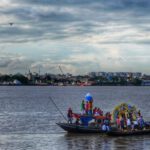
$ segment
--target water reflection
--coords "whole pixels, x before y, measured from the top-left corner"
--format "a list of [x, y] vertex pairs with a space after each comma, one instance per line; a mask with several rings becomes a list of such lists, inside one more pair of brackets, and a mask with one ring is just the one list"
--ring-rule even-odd
[[128, 137], [109, 137], [105, 135], [97, 135], [85, 134], [87, 135], [79, 134], [65, 134], [63, 139], [64, 144], [66, 148], [66, 149], [77, 150], [85, 149], [88, 150], [93, 150], [97, 149], [102, 150], [128, 150], [130, 149], [135, 150], [140, 149], [140, 150], [144, 149], [148, 150], [150, 145], [149, 144], [150, 136], [142, 136], [138, 137], [134, 136]]
[[27, 150], [49, 150], [47, 149], [54, 150], [104, 150], [149, 150], [150, 146], [149, 139], [150, 141], [150, 137], [149, 135], [145, 136], [119, 137], [109, 137], [105, 135], [100, 135], [96, 134], [90, 135], [92, 134], [69, 134], [62, 133], [58, 134], [17, 134], [1, 135], [0, 138], [0, 149], [6, 149]]
[[148, 150], [149, 148], [150, 147], [146, 144], [144, 143], [146, 143], [150, 140], [150, 136], [146, 135], [148, 136], [131, 136], [114, 138], [113, 143], [113, 145], [114, 149], [118, 150], [122, 149], [123, 150], [128, 150], [130, 149], [135, 150], [140, 149], [140, 150], [144, 149]]
[[100, 135], [94, 134], [96, 135], [86, 134], [87, 135], [83, 134], [79, 134], [81, 135], [75, 134], [66, 134], [64, 137], [65, 141], [64, 141], [66, 144], [67, 145], [67, 149], [74, 149], [72, 150], [79, 149], [77, 150], [82, 149], [93, 150], [97, 149], [106, 150], [112, 150], [111, 144], [111, 140], [109, 140], [109, 138], [104, 135]]

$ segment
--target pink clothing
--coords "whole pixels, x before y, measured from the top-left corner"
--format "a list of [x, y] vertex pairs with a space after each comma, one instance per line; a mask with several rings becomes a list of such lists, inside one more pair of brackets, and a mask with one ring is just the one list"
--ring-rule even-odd
[[118, 117], [116, 120], [117, 125], [120, 125], [120, 119]]

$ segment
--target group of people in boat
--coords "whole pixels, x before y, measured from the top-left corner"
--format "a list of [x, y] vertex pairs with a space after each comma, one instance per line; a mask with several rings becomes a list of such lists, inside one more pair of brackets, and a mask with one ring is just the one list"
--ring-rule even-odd
[[[74, 114], [71, 108], [68, 109], [67, 117], [68, 115], [68, 123], [72, 124], [72, 123], [75, 123], [77, 125], [82, 125], [87, 126], [85, 125], [98, 127], [101, 129], [105, 131], [109, 131], [111, 127], [112, 124], [116, 126], [117, 129], [122, 131], [129, 130], [127, 131], [137, 130], [141, 129], [140, 130], [144, 129], [145, 126], [146, 128], [146, 124], [141, 114], [140, 110], [138, 111], [136, 111], [135, 107], [132, 107], [124, 103], [121, 103], [123, 104], [117, 106], [116, 110], [111, 114], [112, 113], [108, 112], [105, 115], [104, 112], [98, 107], [94, 107], [93, 109], [93, 99], [89, 94], [86, 98], [86, 100], [82, 100], [81, 105], [81, 113], [79, 114]], [[91, 118], [91, 120], [85, 123], [83, 119], [84, 117], [84, 119], [88, 118], [88, 120], [90, 116]], [[74, 115], [76, 119], [75, 122], [73, 122], [73, 119]]]
[[146, 129], [150, 127], [149, 123], [144, 121], [143, 117], [140, 110], [137, 110], [135, 106], [132, 106], [125, 103], [121, 103], [123, 104], [117, 105], [112, 114], [113, 116], [113, 121], [115, 122], [117, 129], [122, 130], [120, 131], [124, 131], [128, 130], [126, 131], [142, 130], [146, 128]]
[[98, 107], [93, 108], [93, 100], [91, 101], [86, 101], [86, 102], [83, 100], [82, 99], [81, 106], [81, 114], [84, 115], [90, 115], [99, 116], [99, 115], [103, 116], [103, 111]]
[[90, 101], [86, 101], [86, 102], [83, 100], [82, 99], [81, 106], [81, 114], [92, 115], [93, 111], [92, 112], [93, 108], [93, 99]]
[[[76, 125], [93, 126], [101, 128], [103, 130], [110, 130], [111, 122], [111, 116], [110, 112], [108, 112], [104, 115], [103, 111], [98, 107], [94, 107], [93, 109], [93, 97], [92, 99], [91, 95], [88, 95], [85, 100], [82, 100], [81, 105], [81, 113], [78, 115], [74, 113], [73, 112], [71, 108], [69, 108], [67, 113], [68, 119], [68, 123], [75, 123]], [[73, 118], [75, 117], [76, 118], [75, 122], [73, 122]], [[89, 121], [84, 121], [87, 119]]]
[[[111, 116], [110, 112], [108, 112], [104, 115], [103, 116], [103, 111], [99, 108], [95, 107], [92, 111], [92, 115], [91, 113], [90, 115], [85, 113], [83, 114], [78, 114], [80, 117], [77, 116], [77, 118], [76, 116], [77, 114], [73, 113], [72, 109], [70, 108], [69, 108], [67, 113], [68, 119], [68, 123], [70, 124], [74, 123], [73, 124], [86, 126], [86, 124], [84, 124], [84, 121], [83, 123], [81, 118], [84, 117], [86, 118], [91, 117], [91, 121], [88, 122], [88, 126], [97, 127], [105, 131], [107, 131], [105, 130], [109, 131], [111, 127]], [[73, 119], [75, 116], [76, 118], [76, 119], [73, 123]]]
[[123, 131], [126, 129], [129, 130], [135, 130], [142, 129], [140, 130], [144, 129], [145, 125], [145, 122], [142, 115], [141, 116], [140, 110], [137, 114], [136, 119], [133, 119], [132, 113], [127, 114], [127, 116], [123, 115], [120, 117], [118, 116], [116, 120], [116, 122], [117, 128]]

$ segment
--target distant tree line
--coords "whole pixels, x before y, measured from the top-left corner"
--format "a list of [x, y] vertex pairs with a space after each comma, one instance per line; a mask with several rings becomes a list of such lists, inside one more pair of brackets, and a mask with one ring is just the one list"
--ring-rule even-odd
[[142, 79], [138, 78], [132, 78], [128, 79], [123, 77], [112, 77], [108, 79], [107, 77], [99, 76], [94, 77], [90, 77], [86, 75], [84, 76], [80, 76], [68, 77], [64, 76], [66, 77], [60, 75], [59, 78], [57, 75], [52, 77], [50, 76], [52, 75], [47, 74], [39, 76], [40, 75], [34, 76], [30, 79], [25, 76], [21, 74], [15, 74], [13, 75], [1, 75], [0, 78], [0, 83], [6, 82], [10, 82], [11, 83], [15, 80], [21, 81], [20, 82], [24, 85], [33, 85], [37, 83], [44, 83], [48, 85], [59, 85], [59, 83], [62, 83], [64, 85], [78, 85], [82, 84], [86, 80], [86, 82], [91, 83], [91, 85], [102, 86], [120, 86], [118, 85], [125, 86], [132, 85], [136, 86], [140, 86], [142, 83]]
[[0, 80], [1, 84], [3, 82], [13, 82], [14, 80], [18, 80], [19, 81], [23, 84], [28, 84], [29, 82], [28, 78], [21, 74], [16, 74], [14, 75], [2, 75], [0, 76]]

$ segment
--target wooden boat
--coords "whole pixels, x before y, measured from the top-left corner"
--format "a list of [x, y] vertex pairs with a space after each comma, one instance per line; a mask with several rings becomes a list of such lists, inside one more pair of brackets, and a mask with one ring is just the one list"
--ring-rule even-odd
[[113, 131], [114, 130], [107, 132], [107, 135], [112, 136], [126, 136], [139, 135], [143, 135], [150, 134], [150, 129], [144, 129], [142, 130], [127, 131], [121, 131], [119, 130]]
[[112, 136], [126, 136], [139, 135], [143, 135], [150, 134], [150, 121], [146, 121], [145, 124], [145, 128], [143, 129], [139, 129], [141, 128], [137, 129], [128, 131], [130, 130], [128, 130], [122, 131], [116, 128], [117, 127], [113, 128], [112, 129], [112, 130], [108, 132], [107, 131], [107, 135]]
[[73, 124], [65, 123], [56, 123], [56, 124], [66, 131], [72, 133], [104, 133], [104, 131], [102, 131], [99, 127], [91, 126], [86, 126]]

